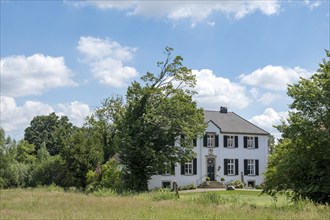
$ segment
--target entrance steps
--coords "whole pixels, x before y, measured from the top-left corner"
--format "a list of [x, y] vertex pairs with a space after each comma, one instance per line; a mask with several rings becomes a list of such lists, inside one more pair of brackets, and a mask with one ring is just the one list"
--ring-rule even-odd
[[217, 181], [210, 181], [208, 185], [207, 182], [204, 182], [197, 187], [199, 188], [226, 188], [226, 185]]

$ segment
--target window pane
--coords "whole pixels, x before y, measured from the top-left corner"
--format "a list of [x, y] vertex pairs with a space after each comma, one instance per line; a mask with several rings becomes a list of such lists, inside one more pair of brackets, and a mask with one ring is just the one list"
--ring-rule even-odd
[[227, 141], [227, 147], [234, 147], [234, 136], [228, 136]]

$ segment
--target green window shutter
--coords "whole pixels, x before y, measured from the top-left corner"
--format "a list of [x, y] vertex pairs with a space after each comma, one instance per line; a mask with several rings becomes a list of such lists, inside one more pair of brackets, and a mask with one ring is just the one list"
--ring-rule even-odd
[[259, 160], [255, 160], [255, 175], [257, 175], [258, 177], [259, 173]]
[[183, 163], [181, 163], [181, 175], [184, 175], [185, 173], [184, 166], [186, 165]]
[[228, 169], [227, 164], [228, 166], [228, 160], [226, 159], [224, 159], [224, 175], [228, 175]]
[[235, 148], [238, 148], [238, 136], [235, 136]]
[[248, 164], [248, 160], [245, 159], [244, 162], [244, 175], [248, 175], [248, 169], [247, 168]]
[[258, 137], [255, 137], [255, 148], [258, 148]]
[[224, 135], [224, 147], [227, 148], [227, 140], [228, 136]]
[[207, 147], [207, 135], [205, 133], [203, 141], [203, 146], [206, 147]]
[[235, 159], [235, 175], [238, 175], [239, 166], [238, 165], [238, 159]]
[[196, 147], [197, 147], [197, 139], [193, 139], [193, 146]]
[[219, 135], [216, 134], [215, 137], [215, 147], [219, 147]]
[[244, 136], [244, 148], [247, 148], [247, 138], [248, 137]]
[[193, 175], [197, 175], [197, 158], [194, 158], [193, 161]]

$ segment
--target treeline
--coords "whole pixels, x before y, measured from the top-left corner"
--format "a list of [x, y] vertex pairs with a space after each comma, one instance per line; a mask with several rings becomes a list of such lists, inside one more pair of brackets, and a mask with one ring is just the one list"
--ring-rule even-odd
[[[75, 187], [85, 189], [87, 185], [92, 183], [93, 179], [90, 173], [100, 169], [97, 179], [102, 177], [102, 173], [108, 172], [104, 169], [109, 165], [119, 173], [116, 168], [118, 165], [110, 160], [115, 151], [112, 143], [108, 140], [105, 146], [100, 136], [101, 132], [91, 123], [95, 116], [89, 117], [86, 121], [86, 125], [80, 128], [73, 126], [69, 121], [67, 116], [58, 117], [54, 112], [48, 115], [37, 116], [32, 119], [29, 127], [25, 129], [24, 138], [17, 142], [6, 136], [4, 130], [0, 128], [0, 151], [1, 157], [0, 188], [15, 187], [32, 187], [40, 185], [46, 185], [55, 184], [62, 187]], [[114, 183], [108, 183], [106, 184], [118, 185], [119, 178], [113, 178]], [[98, 124], [102, 123], [98, 120]]]

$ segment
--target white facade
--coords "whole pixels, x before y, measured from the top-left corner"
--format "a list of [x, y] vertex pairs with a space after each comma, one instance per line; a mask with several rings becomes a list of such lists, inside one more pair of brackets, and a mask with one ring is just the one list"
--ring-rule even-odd
[[[233, 132], [229, 133], [221, 131], [221, 128], [211, 121], [209, 121], [204, 136], [197, 139], [196, 144], [197, 145], [194, 149], [197, 155], [195, 162], [197, 164], [188, 164], [182, 168], [180, 164], [176, 164], [174, 175], [154, 175], [149, 182], [149, 189], [157, 188], [161, 188], [175, 181], [182, 187], [190, 184], [199, 185], [205, 181], [208, 175], [211, 179], [211, 180], [220, 182], [222, 176], [225, 180], [225, 184], [236, 180], [243, 180], [246, 186], [254, 186], [259, 185], [263, 182], [264, 176], [263, 174], [266, 170], [268, 154], [268, 133], [264, 131], [259, 134], [253, 133], [250, 134], [246, 132], [245, 133]], [[197, 169], [191, 174], [186, 174], [191, 171], [190, 167]], [[208, 136], [210, 140], [206, 140]]]

